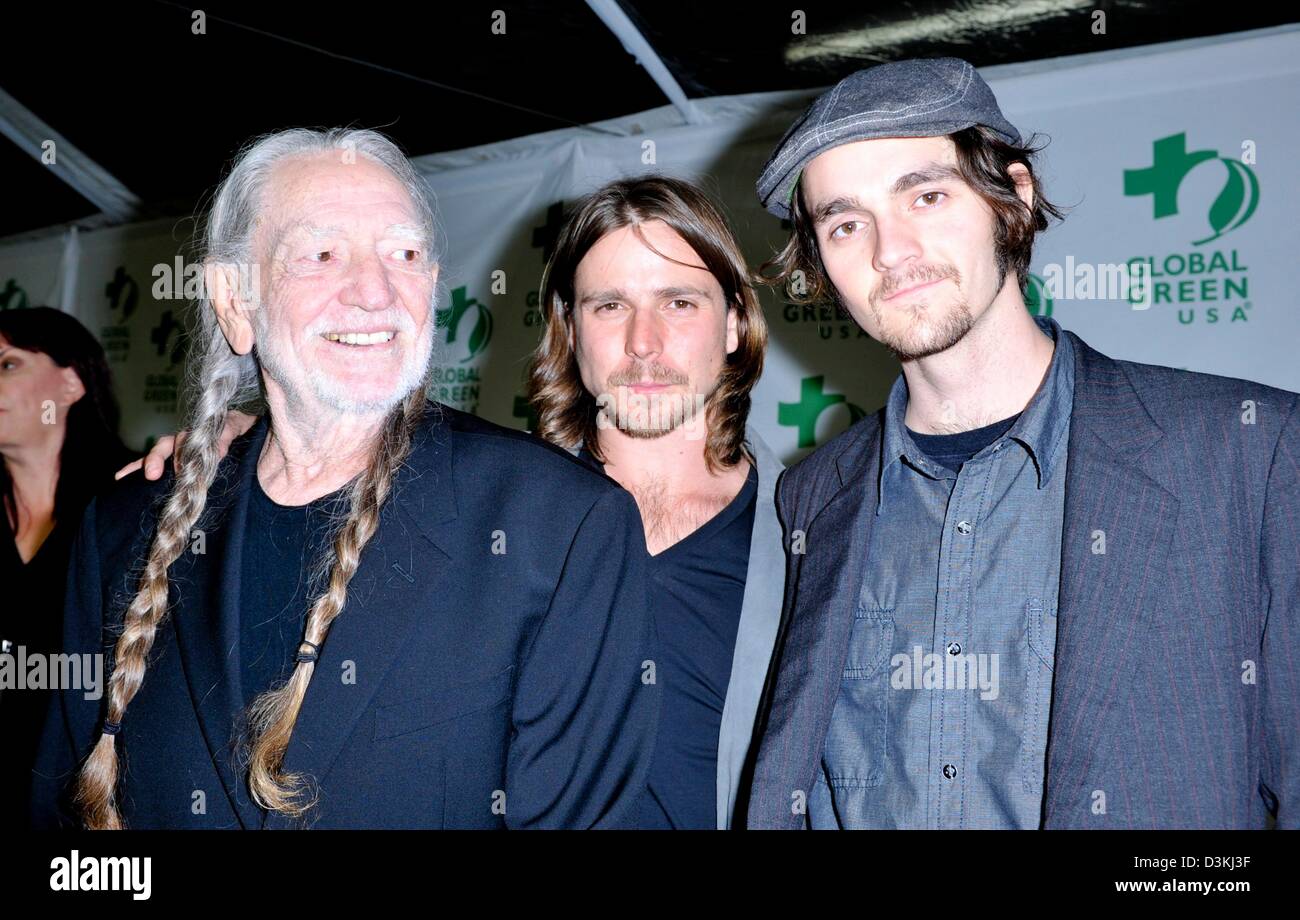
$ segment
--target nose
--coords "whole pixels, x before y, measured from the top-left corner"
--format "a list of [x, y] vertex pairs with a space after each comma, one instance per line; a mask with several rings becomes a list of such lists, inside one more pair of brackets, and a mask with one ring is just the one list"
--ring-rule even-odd
[[340, 299], [345, 305], [356, 306], [369, 311], [383, 310], [391, 306], [396, 296], [386, 268], [378, 254], [371, 253], [361, 255], [355, 258], [349, 267], [346, 284]]
[[646, 362], [663, 351], [663, 339], [662, 320], [654, 309], [633, 308], [627, 331], [625, 353]]
[[874, 250], [872, 260], [873, 267], [880, 273], [897, 272], [906, 269], [909, 260], [921, 258], [921, 249], [918, 237], [910, 223], [904, 219], [887, 217], [875, 220]]

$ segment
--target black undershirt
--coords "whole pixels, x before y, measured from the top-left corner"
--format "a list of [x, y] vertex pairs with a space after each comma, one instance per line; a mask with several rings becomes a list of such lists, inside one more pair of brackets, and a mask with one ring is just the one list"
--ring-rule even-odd
[[240, 612], [240, 672], [245, 705], [290, 675], [298, 649], [304, 637], [308, 610], [324, 583], [312, 577], [331, 536], [333, 514], [346, 514], [346, 488], [301, 506], [281, 506], [269, 498], [254, 475], [249, 505], [243, 555]]
[[[29, 656], [58, 654], [63, 648], [62, 630], [65, 587], [73, 542], [77, 534], [81, 517], [58, 522], [31, 559], [23, 562], [5, 509], [0, 501], [0, 649], [6, 642], [14, 658], [9, 667], [16, 667], [20, 648]], [[51, 691], [44, 689], [0, 689], [0, 832], [27, 828], [28, 792]]]
[[930, 460], [956, 473], [960, 471], [961, 466], [981, 450], [1001, 437], [1014, 425], [1021, 413], [987, 426], [953, 434], [922, 434], [907, 428], [908, 433], [916, 444]]

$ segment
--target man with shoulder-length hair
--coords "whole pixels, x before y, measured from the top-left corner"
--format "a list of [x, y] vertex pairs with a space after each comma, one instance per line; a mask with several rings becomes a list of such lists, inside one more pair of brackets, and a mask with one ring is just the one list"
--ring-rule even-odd
[[[36, 825], [105, 828], [601, 827], [622, 824], [646, 778], [657, 724], [659, 691], [642, 680], [642, 663], [655, 657], [646, 599], [646, 555], [631, 497], [558, 449], [426, 400], [438, 263], [435, 213], [426, 185], [394, 144], [376, 132], [288, 130], [259, 139], [240, 154], [214, 198], [203, 241], [206, 299], [200, 304], [192, 411], [174, 473], [156, 484], [136, 477], [89, 506], [78, 540], [69, 583], [64, 652], [108, 652], [111, 675], [103, 702], [62, 692], [45, 728], [32, 803]], [[220, 459], [226, 414], [261, 391], [269, 412]]]
[[543, 335], [530, 366], [528, 388], [541, 436], [580, 455], [626, 488], [637, 500], [652, 561], [650, 602], [660, 645], [655, 668], [665, 696], [649, 786], [631, 823], [641, 828], [729, 828], [741, 788], [755, 715], [777, 628], [783, 584], [780, 532], [772, 496], [782, 465], [748, 422], [751, 390], [761, 373], [768, 330], [741, 251], [721, 211], [692, 183], [661, 175], [612, 181], [579, 201], [562, 229], [542, 284]]
[[1300, 671], [1292, 663], [1300, 632], [1300, 413], [1296, 394], [1246, 381], [1110, 359], [1048, 318], [1030, 316], [1022, 298], [1035, 236], [1056, 216], [1033, 169], [1036, 151], [1003, 116], [989, 87], [967, 61], [946, 59], [898, 61], [855, 73], [815, 101], [780, 142], [757, 184], [764, 207], [794, 224], [790, 242], [771, 267], [771, 278], [817, 299], [838, 299], [867, 333], [890, 348], [903, 366], [886, 405], [785, 473], [777, 502], [791, 545], [779, 651], [763, 706], [748, 826], [770, 828], [1219, 828], [1300, 827]]

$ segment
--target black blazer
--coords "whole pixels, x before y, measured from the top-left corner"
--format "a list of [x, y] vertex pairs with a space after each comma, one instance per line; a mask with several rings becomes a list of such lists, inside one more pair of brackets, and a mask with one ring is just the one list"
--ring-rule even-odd
[[[636, 505], [628, 493], [559, 449], [433, 402], [349, 588], [347, 605], [327, 636], [284, 763], [316, 779], [320, 802], [304, 823], [321, 828], [588, 828], [619, 824], [642, 786], [652, 757], [659, 709], [659, 690], [640, 679], [654, 640], [645, 587], [648, 558]], [[232, 724], [240, 709], [239, 616], [258, 600], [240, 596], [240, 565], [250, 483], [268, 430], [265, 418], [235, 443], [220, 468], [203, 521], [207, 553], [184, 553], [171, 569], [172, 607], [157, 636], [143, 685], [127, 711], [117, 740], [125, 767], [118, 797], [128, 828], [284, 828], [304, 824], [265, 813], [250, 801], [244, 775], [232, 757]], [[156, 503], [169, 489], [171, 474], [154, 484], [133, 476], [89, 506], [75, 550], [68, 588], [65, 641], [68, 652], [110, 651], [154, 525]], [[35, 827], [74, 826], [66, 785], [102, 730], [103, 704], [72, 690], [60, 693], [45, 726], [31, 804]]]

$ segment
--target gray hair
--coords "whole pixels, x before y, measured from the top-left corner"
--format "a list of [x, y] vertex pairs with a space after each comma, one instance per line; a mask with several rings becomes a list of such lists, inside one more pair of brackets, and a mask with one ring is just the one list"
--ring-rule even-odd
[[[193, 401], [186, 424], [189, 434], [177, 455], [175, 481], [158, 515], [157, 527], [144, 561], [137, 590], [126, 610], [113, 654], [106, 703], [105, 727], [76, 778], [75, 800], [88, 829], [117, 829], [125, 825], [116, 800], [120, 769], [116, 737], [128, 705], [143, 683], [151, 649], [169, 604], [169, 567], [187, 547], [192, 529], [202, 516], [220, 462], [219, 445], [228, 409], [251, 401], [262, 392], [257, 358], [233, 353], [217, 323], [209, 292], [205, 291], [199, 309], [189, 386]], [[254, 264], [253, 239], [258, 217], [265, 209], [265, 191], [272, 168], [292, 157], [333, 151], [368, 157], [388, 169], [408, 190], [428, 240], [431, 263], [438, 238], [432, 194], [396, 145], [376, 131], [340, 129], [322, 131], [292, 129], [260, 137], [242, 150], [214, 196], [199, 250], [205, 264], [223, 263], [247, 266]], [[422, 383], [389, 412], [365, 470], [350, 485], [347, 516], [337, 523], [329, 548], [318, 563], [325, 587], [312, 601], [303, 641], [321, 647], [332, 623], [343, 611], [350, 582], [365, 546], [378, 528], [380, 510], [389, 495], [427, 408]], [[248, 708], [244, 743], [249, 791], [261, 807], [302, 818], [317, 799], [309, 776], [283, 772], [283, 759], [316, 663], [299, 658], [288, 681], [263, 692]]]
[[[253, 139], [241, 149], [213, 198], [205, 224], [195, 243], [202, 263], [248, 267], [258, 262], [253, 243], [258, 217], [264, 213], [267, 181], [277, 165], [295, 157], [337, 152], [345, 156], [364, 156], [386, 168], [406, 190], [415, 207], [417, 220], [430, 248], [430, 260], [437, 263], [442, 240], [432, 191], [397, 145], [375, 130], [334, 128], [325, 130], [291, 128]], [[228, 407], [254, 405], [261, 396], [261, 384], [256, 355], [233, 355], [226, 342], [206, 287], [196, 315], [189, 366], [190, 392], [205, 405], [193, 405], [187, 414], [188, 427], [215, 408], [207, 397], [223, 397]], [[224, 381], [217, 394], [193, 384], [215, 380]]]

